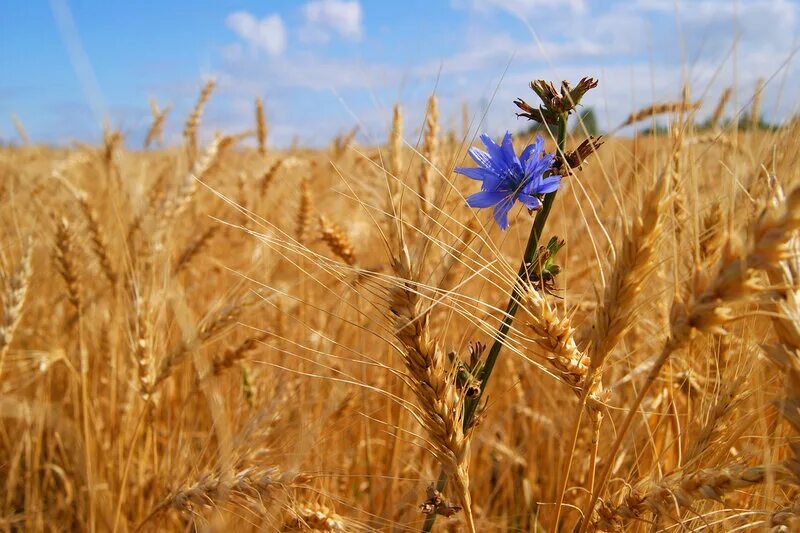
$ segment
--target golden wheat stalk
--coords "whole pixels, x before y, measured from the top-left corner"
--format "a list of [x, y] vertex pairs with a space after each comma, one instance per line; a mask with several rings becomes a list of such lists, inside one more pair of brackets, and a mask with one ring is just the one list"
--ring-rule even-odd
[[331, 149], [332, 151], [332, 157], [334, 161], [340, 159], [345, 153], [352, 143], [359, 130], [359, 126], [355, 126], [346, 133], [338, 135], [334, 138]]
[[251, 303], [242, 298], [235, 298], [214, 312], [210, 313], [202, 320], [191, 338], [185, 339], [181, 342], [162, 359], [159, 365], [153, 381], [153, 390], [171, 376], [174, 369], [193, 351], [229, 331], [239, 320], [244, 310]]
[[201, 90], [199, 97], [185, 124], [183, 134], [188, 158], [191, 166], [194, 163], [197, 152], [197, 137], [198, 129], [204, 108], [216, 86], [216, 82], [213, 78], [206, 82]]
[[[118, 151], [124, 140], [122, 132], [113, 128], [106, 124], [103, 129], [103, 143], [102, 150], [103, 162], [108, 175], [110, 176], [116, 162]], [[115, 177], [119, 180], [119, 175]]]
[[264, 510], [282, 490], [305, 485], [311, 478], [307, 474], [292, 472], [283, 473], [276, 467], [265, 467], [259, 466], [239, 469], [232, 472], [214, 471], [197, 476], [194, 480], [173, 491], [158, 503], [135, 530], [140, 531], [162, 513], [170, 509], [181, 511], [196, 512], [222, 504], [233, 499], [255, 503]]
[[133, 341], [133, 352], [136, 365], [136, 379], [141, 397], [145, 400], [149, 400], [153, 387], [155, 376], [154, 356], [152, 347], [150, 313], [142, 298], [138, 293], [134, 293], [133, 298], [134, 313], [135, 319]]
[[[783, 417], [793, 430], [789, 442], [794, 443], [800, 435], [800, 414], [797, 408], [800, 403], [800, 249], [796, 238], [790, 243], [791, 255], [780, 262], [774, 263], [768, 266], [767, 273], [773, 288], [771, 302], [771, 320], [778, 342], [761, 346], [766, 355], [785, 374], [783, 399], [776, 403]], [[784, 462], [793, 473], [795, 485], [800, 485], [800, 449], [793, 443], [790, 456]], [[792, 506], [782, 510], [780, 522], [789, 523], [796, 521], [799, 515]], [[780, 189], [768, 207], [774, 209], [782, 199], [782, 190]]]
[[80, 191], [77, 195], [78, 202], [82, 213], [85, 219], [89, 233], [92, 251], [96, 257], [106, 278], [112, 286], [116, 285], [117, 275], [113, 266], [107, 243], [103, 233], [99, 219], [96, 212], [90, 204], [88, 195], [84, 192]]
[[267, 147], [267, 128], [262, 97], [258, 97], [256, 100], [255, 112], [256, 116], [256, 135], [258, 146], [258, 151], [262, 156], [266, 155]]
[[198, 182], [208, 178], [216, 168], [223, 153], [235, 143], [231, 137], [224, 136], [215, 138], [202, 157], [198, 160], [182, 182], [174, 195], [166, 197], [162, 202], [160, 208], [160, 215], [158, 219], [156, 229], [152, 237], [154, 242], [159, 246], [163, 246], [163, 239], [170, 224], [190, 205], [198, 186]]
[[607, 503], [600, 507], [594, 521], [594, 526], [601, 531], [622, 531], [627, 520], [641, 517], [648, 512], [656, 516], [674, 516], [676, 506], [691, 510], [699, 500], [721, 501], [726, 494], [770, 481], [779, 482], [789, 478], [788, 470], [780, 464], [753, 466], [733, 465], [721, 468], [702, 469], [691, 473], [682, 471], [676, 472], [656, 483], [646, 487], [634, 488], [618, 507]]
[[415, 281], [407, 249], [401, 241], [400, 256], [391, 258], [391, 265], [397, 277], [397, 284], [390, 287], [389, 308], [394, 318], [394, 334], [401, 345], [408, 381], [418, 402], [417, 418], [430, 436], [429, 443], [432, 452], [442, 465], [443, 469], [452, 479], [470, 531], [474, 533], [475, 529], [469, 486], [469, 449], [472, 427], [465, 433], [463, 427], [463, 398], [456, 389], [451, 372], [447, 370], [445, 355], [438, 343], [433, 339], [429, 327], [429, 311], [425, 311], [420, 300], [419, 287]]
[[74, 238], [74, 234], [67, 219], [62, 218], [56, 222], [54, 257], [57, 271], [65, 282], [67, 289], [67, 298], [76, 311], [80, 311], [81, 305], [81, 298], [79, 289], [78, 272], [77, 266], [75, 262], [76, 258], [76, 252]]
[[[574, 423], [573, 438], [577, 439], [584, 401], [588, 407], [592, 422], [592, 454], [589, 459], [589, 488], [593, 486], [594, 469], [600, 429], [603, 417], [601, 407], [604, 394], [602, 379], [603, 366], [607, 357], [634, 323], [635, 308], [647, 277], [653, 271], [656, 260], [656, 245], [661, 232], [664, 212], [668, 202], [666, 191], [666, 172], [646, 194], [639, 211], [625, 227], [623, 244], [616, 257], [611, 278], [606, 285], [601, 304], [597, 306], [589, 353], [587, 358], [576, 347], [569, 319], [558, 320], [547, 304], [545, 298], [535, 291], [530, 291], [529, 300], [538, 298], [540, 302], [531, 316], [539, 319], [531, 323], [538, 343], [551, 345], [549, 360], [559, 371], [561, 378], [581, 390], [581, 404]], [[557, 501], [559, 508], [571, 466], [571, 453]], [[569, 448], [574, 449], [575, 440]]]
[[281, 531], [337, 531], [342, 532], [346, 531], [345, 525], [342, 518], [329, 508], [323, 505], [310, 503], [300, 503], [298, 502], [291, 507], [290, 512], [290, 517], [284, 524]]
[[421, 170], [418, 179], [418, 193], [420, 196], [421, 215], [429, 214], [430, 210], [429, 202], [432, 196], [431, 189], [433, 185], [432, 182], [434, 176], [439, 162], [439, 117], [437, 99], [435, 95], [431, 95], [428, 100], [425, 127], [425, 131], [421, 153], [423, 158]]
[[309, 178], [303, 178], [300, 183], [298, 205], [295, 220], [295, 238], [300, 243], [304, 242], [308, 232], [311, 223], [312, 201], [309, 182]]
[[203, 248], [207, 246], [219, 229], [219, 225], [212, 225], [191, 241], [184, 249], [175, 262], [172, 271], [174, 276], [185, 270], [193, 260], [196, 257], [202, 252]]
[[632, 223], [626, 224], [622, 247], [618, 249], [611, 277], [606, 286], [601, 304], [597, 307], [590, 354], [593, 369], [600, 371], [607, 356], [619, 342], [634, 322], [634, 310], [649, 274], [653, 271], [657, 256], [657, 243], [662, 231], [664, 212], [669, 199], [666, 186], [667, 180], [663, 174], [648, 191], [637, 214], [633, 218]]
[[284, 159], [278, 159], [273, 164], [268, 167], [258, 181], [258, 185], [259, 195], [263, 198], [281, 168], [286, 160]]
[[22, 317], [22, 313], [29, 287], [30, 279], [32, 275], [32, 258], [33, 244], [29, 239], [24, 248], [18, 265], [9, 279], [5, 280], [3, 303], [3, 316], [0, 325], [0, 377], [2, 373], [6, 355]]
[[403, 141], [403, 117], [402, 110], [399, 104], [395, 104], [393, 108], [393, 117], [389, 140], [389, 154], [390, 170], [394, 177], [400, 178], [403, 168], [403, 155], [402, 151]]
[[30, 144], [30, 140], [25, 127], [22, 121], [16, 113], [11, 113], [11, 119], [18, 136], [22, 144], [26, 145]]
[[[615, 458], [643, 400], [666, 362], [674, 352], [682, 348], [697, 333], [727, 334], [726, 325], [738, 317], [734, 309], [748, 299], [762, 294], [766, 289], [759, 280], [759, 272], [793, 256], [790, 240], [800, 227], [800, 188], [793, 191], [786, 200], [783, 212], [766, 211], [750, 226], [750, 242], [742, 254], [730, 240], [725, 248], [715, 273], [709, 279], [707, 273], [699, 272], [687, 301], [675, 302], [670, 319], [670, 333], [632, 404], [625, 419], [619, 428], [617, 437], [609, 452], [607, 461], [599, 478], [598, 490], [593, 493], [585, 513], [592, 511], [609, 479]], [[580, 529], [586, 532], [591, 520], [587, 520]]]
[[723, 92], [720, 97], [710, 120], [710, 127], [715, 131], [719, 126], [725, 111], [727, 104], [733, 94], [732, 88], [728, 87]]
[[700, 106], [702, 102], [698, 101], [693, 103], [681, 101], [679, 102], [667, 102], [654, 104], [639, 110], [630, 114], [620, 126], [623, 127], [631, 125], [644, 119], [653, 117], [664, 114], [669, 114], [686, 113], [697, 110]]
[[523, 309], [526, 314], [525, 321], [532, 334], [526, 337], [528, 348], [546, 358], [549, 363], [557, 370], [561, 378], [572, 387], [581, 388], [585, 387], [585, 379], [588, 373], [590, 360], [588, 355], [579, 350], [575, 338], [575, 330], [569, 317], [561, 317], [540, 291], [529, 287], [524, 296], [524, 304]]
[[320, 215], [319, 218], [321, 237], [333, 253], [348, 265], [352, 266], [356, 264], [356, 257], [354, 249], [348, 236], [344, 230], [334, 223], [330, 222], [324, 215]]
[[214, 359], [212, 371], [212, 375], [219, 375], [229, 368], [233, 367], [233, 365], [249, 356], [254, 351], [267, 339], [273, 335], [269, 331], [255, 336], [251, 336], [247, 338], [235, 348], [226, 350], [223, 355]]
[[152, 120], [151, 124], [147, 132], [144, 143], [144, 147], [149, 148], [155, 141], [159, 146], [163, 145], [163, 134], [167, 116], [171, 110], [171, 105], [169, 105], [162, 110], [160, 110], [155, 99], [150, 99], [150, 105]]

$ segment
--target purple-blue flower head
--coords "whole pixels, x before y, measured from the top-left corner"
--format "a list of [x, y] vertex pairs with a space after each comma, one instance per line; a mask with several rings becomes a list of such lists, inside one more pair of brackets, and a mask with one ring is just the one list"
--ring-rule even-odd
[[517, 200], [531, 210], [541, 209], [541, 202], [538, 195], [554, 192], [560, 187], [561, 175], [543, 176], [553, 166], [555, 155], [544, 152], [544, 140], [539, 136], [517, 156], [514, 151], [511, 134], [507, 131], [501, 144], [496, 144], [486, 133], [480, 136], [488, 152], [472, 147], [467, 151], [479, 167], [473, 168], [458, 167], [455, 171], [472, 179], [482, 181], [481, 191], [467, 197], [467, 204], [471, 207], [479, 208], [494, 207], [493, 216], [500, 228], [504, 230], [508, 227], [508, 213]]

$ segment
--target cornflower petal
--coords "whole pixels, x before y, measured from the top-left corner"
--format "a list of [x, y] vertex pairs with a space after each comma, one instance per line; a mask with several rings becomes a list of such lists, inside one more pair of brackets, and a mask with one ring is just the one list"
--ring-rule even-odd
[[522, 204], [529, 210], [536, 210], [540, 209], [542, 205], [540, 200], [535, 196], [523, 193], [520, 193], [517, 197]]
[[459, 167], [454, 169], [454, 171], [467, 177], [471, 179], [481, 181], [490, 180], [494, 178], [495, 174], [492, 170], [483, 168], [475, 167]]
[[522, 167], [527, 169], [527, 164], [530, 158], [537, 155], [534, 143], [526, 147], [520, 155], [519, 159]]
[[508, 167], [505, 163], [505, 159], [501, 147], [494, 142], [488, 135], [484, 133], [479, 136], [486, 147], [494, 168], [499, 172], [506, 171]]
[[489, 154], [475, 147], [471, 147], [468, 151], [468, 153], [473, 160], [481, 167], [487, 169], [492, 170], [496, 167]]
[[485, 178], [483, 182], [482, 190], [487, 191], [499, 191], [504, 192], [508, 195], [511, 191], [508, 187], [504, 187], [504, 180], [503, 176], [495, 175]]
[[512, 136], [509, 132], [506, 132], [501, 144], [501, 149], [507, 168], [518, 173], [522, 173], [522, 167], [519, 159], [514, 152]]
[[508, 214], [514, 202], [513, 197], [507, 197], [495, 205], [493, 212], [493, 217], [501, 230], [506, 230], [508, 226]]
[[544, 139], [539, 135], [538, 134], [534, 140], [534, 141], [533, 145], [536, 152], [537, 153], [543, 153], [544, 151]]
[[473, 194], [466, 198], [467, 205], [476, 208], [482, 208], [494, 206], [505, 199], [509, 197], [508, 193], [500, 191], [482, 191], [477, 193]]
[[508, 227], [508, 215], [515, 202], [519, 202], [532, 211], [542, 207], [541, 195], [552, 193], [560, 187], [561, 175], [543, 177], [551, 168], [555, 159], [554, 155], [544, 153], [544, 140], [538, 135], [532, 144], [523, 149], [519, 157], [514, 153], [512, 135], [507, 131], [500, 145], [496, 144], [486, 133], [480, 136], [488, 152], [470, 147], [469, 154], [479, 167], [475, 168], [458, 167], [455, 171], [469, 178], [482, 182], [481, 191], [471, 195], [466, 200], [468, 206], [476, 208], [494, 207], [493, 216], [499, 227], [504, 230]]
[[539, 158], [533, 157], [528, 160], [525, 169], [525, 173], [528, 175], [540, 175], [552, 167], [555, 157], [551, 154], [545, 154]]
[[557, 175], [542, 179], [540, 184], [537, 188], [537, 192], [546, 194], [552, 192], [556, 191], [560, 187], [561, 177], [562, 176]]

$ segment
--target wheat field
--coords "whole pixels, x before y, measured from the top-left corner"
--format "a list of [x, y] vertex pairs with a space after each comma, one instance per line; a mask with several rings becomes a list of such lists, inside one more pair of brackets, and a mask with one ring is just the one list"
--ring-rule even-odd
[[[799, 531], [800, 523], [800, 263], [795, 243], [800, 220], [797, 122], [766, 130], [721, 120], [760, 105], [758, 94], [745, 110], [719, 109], [710, 128], [698, 129], [695, 105], [659, 103], [629, 117], [632, 123], [659, 115], [666, 131], [604, 137], [602, 147], [565, 174], [543, 237], [565, 240], [553, 279], [524, 283], [516, 315], [485, 391], [472, 374], [496, 336], [533, 220], [526, 208], [513, 208], [508, 231], [498, 230], [489, 212], [465, 206], [474, 184], [453, 169], [467, 164], [480, 117], [471, 115], [459, 132], [440, 124], [434, 96], [419, 132], [399, 106], [382, 145], [357, 144], [354, 131], [340, 135], [328, 149], [271, 149], [262, 101], [254, 102], [253, 130], [200, 142], [197, 131], [215, 86], [207, 83], [190, 117], [176, 117], [155, 105], [147, 150], [132, 146], [110, 127], [101, 145], [55, 148], [28, 143], [0, 148], [2, 314], [0, 340], [0, 523], [5, 531], [420, 531], [427, 517], [437, 516], [433, 531]], [[181, 145], [156, 148], [166, 120], [186, 121]], [[481, 397], [474, 424], [464, 424], [467, 399]], [[574, 150], [586, 137], [577, 121], [565, 144]], [[555, 133], [543, 127], [546, 150], [555, 151]], [[517, 134], [517, 149], [532, 141], [533, 134]], [[434, 489], [441, 470], [447, 484]]]

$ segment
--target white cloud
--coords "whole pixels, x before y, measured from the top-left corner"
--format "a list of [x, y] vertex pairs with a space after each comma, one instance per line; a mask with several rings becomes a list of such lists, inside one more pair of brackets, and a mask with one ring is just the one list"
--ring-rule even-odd
[[262, 50], [271, 55], [281, 55], [286, 47], [286, 32], [282, 18], [277, 13], [260, 19], [250, 13], [240, 10], [229, 15], [226, 20], [227, 26], [255, 49]]
[[434, 77], [441, 75], [467, 74], [481, 71], [492, 74], [501, 72], [509, 61], [514, 65], [522, 63], [548, 63], [561, 62], [578, 58], [584, 60], [610, 56], [620, 49], [581, 37], [566, 44], [542, 40], [535, 42], [514, 40], [508, 33], [496, 32], [492, 33], [486, 32], [473, 39], [473, 43], [458, 52], [442, 58], [423, 62], [411, 69], [410, 73], [418, 78]]
[[367, 63], [354, 59], [337, 59], [306, 53], [291, 57], [277, 58], [267, 62], [254, 60], [250, 57], [230, 55], [224, 58], [222, 83], [237, 87], [242, 90], [262, 88], [266, 86], [288, 89], [309, 89], [317, 91], [338, 91], [370, 89], [401, 83], [404, 73], [392, 65], [372, 62]]
[[587, 11], [586, 0], [453, 0], [452, 3], [455, 7], [461, 7], [467, 5], [476, 10], [485, 10], [488, 8], [499, 8], [507, 11], [515, 15], [523, 17], [536, 14], [537, 11], [544, 9], [550, 9], [566, 7], [573, 13], [583, 13]]
[[337, 34], [344, 38], [352, 40], [359, 40], [363, 34], [362, 20], [363, 16], [361, 4], [358, 0], [314, 0], [303, 6], [303, 15], [305, 19], [305, 25], [300, 31], [301, 38], [308, 42], [325, 42], [329, 40], [332, 34]]
[[[252, 119], [252, 98], [268, 89], [273, 104], [274, 143], [285, 145], [298, 133], [302, 141], [319, 144], [337, 132], [349, 128], [357, 117], [368, 142], [381, 142], [391, 118], [391, 103], [400, 100], [409, 119], [409, 131], [413, 131], [415, 116], [421, 124], [427, 95], [435, 88], [441, 98], [441, 112], [447, 124], [457, 124], [461, 103], [467, 100], [483, 131], [521, 130], [526, 122], [514, 118], [514, 97], [534, 98], [527, 87], [531, 79], [573, 80], [585, 75], [600, 78], [600, 87], [588, 95], [584, 105], [595, 107], [602, 129], [614, 130], [630, 112], [656, 101], [679, 99], [684, 81], [690, 81], [693, 97], [703, 101], [700, 119], [709, 115], [723, 89], [735, 84], [738, 93], [729, 106], [728, 117], [746, 108], [757, 79], [779, 73], [765, 88], [764, 113], [768, 120], [777, 120], [792, 114], [798, 102], [788, 88], [797, 86], [800, 72], [782, 69], [797, 31], [800, 11], [796, 3], [779, 0], [740, 0], [737, 8], [729, 7], [726, 0], [699, 0], [676, 11], [673, 0], [627, 0], [604, 5], [600, 10], [591, 2], [564, 0], [571, 16], [554, 18], [550, 24], [526, 26], [525, 21], [539, 20], [542, 9], [551, 14], [559, 8], [554, 0], [453, 0], [453, 5], [475, 11], [474, 24], [453, 28], [462, 35], [461, 46], [444, 54], [429, 53], [425, 58], [408, 57], [400, 61], [373, 62], [351, 57], [331, 56], [322, 49], [294, 50], [282, 57], [260, 57], [245, 53], [246, 42], [222, 50], [221, 90], [230, 90], [230, 98], [242, 98], [242, 109], [225, 115], [232, 131], [244, 128]], [[320, 41], [337, 36], [354, 38], [363, 34], [360, 4], [339, 0], [314, 0], [302, 7], [298, 30], [315, 32], [302, 38]], [[491, 20], [489, 9], [523, 10], [519, 27], [509, 27], [503, 19]], [[330, 15], [330, 5], [355, 4], [358, 14], [350, 19]], [[311, 100], [330, 111], [323, 119], [295, 111]], [[738, 44], [737, 55], [728, 53], [735, 38]]]

